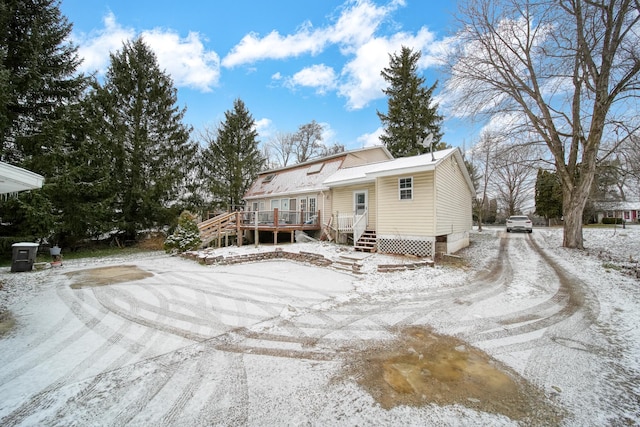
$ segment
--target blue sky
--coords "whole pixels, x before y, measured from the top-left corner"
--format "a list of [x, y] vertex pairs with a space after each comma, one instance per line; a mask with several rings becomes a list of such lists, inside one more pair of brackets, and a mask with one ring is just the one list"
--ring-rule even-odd
[[[452, 35], [455, 1], [394, 0], [322, 1], [279, 0], [273, 1], [247, 0], [218, 1], [186, 0], [61, 0], [61, 10], [73, 25], [73, 39], [83, 60], [82, 71], [104, 73], [109, 63], [109, 53], [121, 49], [123, 41], [141, 36], [157, 55], [160, 66], [170, 74], [178, 91], [179, 105], [188, 107], [185, 119], [196, 131], [215, 127], [224, 117], [224, 112], [233, 108], [234, 99], [241, 98], [255, 119], [261, 140], [266, 142], [278, 132], [295, 132], [299, 126], [315, 120], [325, 126], [324, 142], [328, 145], [338, 142], [351, 150], [376, 143], [382, 128], [376, 110], [386, 112], [387, 99], [381, 91], [386, 85], [379, 72], [389, 63], [389, 54], [400, 50], [402, 44], [423, 52], [419, 71], [430, 85], [439, 79], [439, 88], [444, 87], [444, 77], [438, 70], [436, 56]], [[451, 145], [469, 148], [476, 141], [478, 126], [448, 117], [445, 99], [438, 99], [441, 105], [440, 114], [445, 116], [444, 140]]]

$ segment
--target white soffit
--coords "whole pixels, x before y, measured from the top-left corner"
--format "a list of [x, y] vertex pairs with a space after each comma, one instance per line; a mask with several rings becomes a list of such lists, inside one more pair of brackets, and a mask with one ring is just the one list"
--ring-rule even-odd
[[44, 181], [44, 177], [28, 170], [0, 162], [0, 194], [5, 194], [16, 193], [22, 191], [41, 188]]

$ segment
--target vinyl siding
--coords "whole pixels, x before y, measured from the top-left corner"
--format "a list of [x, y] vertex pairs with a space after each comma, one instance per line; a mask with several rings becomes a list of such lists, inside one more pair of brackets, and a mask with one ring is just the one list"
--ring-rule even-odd
[[368, 190], [368, 228], [376, 229], [377, 212], [376, 208], [377, 202], [375, 187], [374, 183], [367, 184], [333, 188], [331, 200], [333, 215], [337, 212], [345, 214], [353, 214], [354, 210], [354, 191]]
[[348, 153], [343, 163], [342, 168], [344, 168], [366, 164], [373, 163], [390, 160], [389, 156], [383, 151], [382, 147], [377, 149], [372, 149], [360, 151], [353, 153]]
[[436, 216], [437, 220], [436, 231], [436, 235], [443, 235], [468, 231], [472, 228], [472, 196], [471, 191], [468, 186], [460, 169], [463, 165], [459, 165], [453, 155], [438, 166], [436, 170]]
[[[433, 183], [433, 172], [424, 172], [420, 173], [377, 178], [376, 192], [378, 196], [377, 211], [377, 234], [388, 236], [433, 236], [434, 228]], [[413, 200], [399, 200], [399, 178], [413, 177]]]

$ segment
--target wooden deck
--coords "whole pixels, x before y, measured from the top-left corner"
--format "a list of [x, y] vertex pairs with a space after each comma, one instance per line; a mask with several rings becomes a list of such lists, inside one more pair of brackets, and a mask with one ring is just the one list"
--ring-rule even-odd
[[228, 244], [229, 237], [235, 237], [238, 245], [242, 245], [243, 238], [238, 238], [238, 236], [244, 237], [246, 231], [253, 231], [255, 244], [259, 243], [260, 232], [273, 232], [273, 241], [278, 242], [278, 233], [286, 233], [291, 234], [291, 242], [295, 242], [295, 231], [316, 231], [321, 229], [320, 211], [313, 213], [301, 211], [281, 211], [275, 209], [271, 211], [241, 211], [222, 214], [198, 224], [204, 247], [216, 239], [220, 248], [223, 240]]

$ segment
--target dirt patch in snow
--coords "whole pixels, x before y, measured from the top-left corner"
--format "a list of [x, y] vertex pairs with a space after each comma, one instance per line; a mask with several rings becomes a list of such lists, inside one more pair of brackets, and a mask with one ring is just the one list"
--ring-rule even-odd
[[0, 337], [7, 333], [8, 332], [14, 327], [15, 323], [15, 321], [13, 317], [9, 311], [0, 311]]
[[365, 351], [351, 367], [361, 386], [367, 390], [383, 408], [388, 409], [401, 405], [419, 406], [427, 404], [450, 405], [457, 404], [485, 412], [504, 415], [513, 420], [534, 424], [557, 425], [562, 421], [561, 411], [554, 407], [544, 394], [517, 374], [480, 350], [457, 338], [438, 334], [427, 328], [411, 327], [400, 331], [399, 338], [384, 347]]
[[70, 288], [76, 289], [122, 283], [127, 282], [141, 280], [145, 278], [153, 276], [153, 274], [147, 271], [141, 269], [136, 266], [128, 265], [112, 266], [83, 270], [67, 273], [68, 276], [74, 280]]

